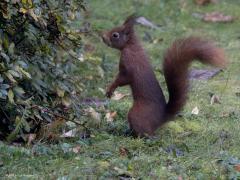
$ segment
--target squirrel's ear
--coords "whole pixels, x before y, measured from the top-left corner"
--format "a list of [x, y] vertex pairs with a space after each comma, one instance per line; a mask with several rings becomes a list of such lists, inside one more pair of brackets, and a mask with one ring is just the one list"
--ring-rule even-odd
[[134, 13], [133, 15], [129, 16], [125, 21], [123, 25], [124, 25], [124, 30], [125, 34], [128, 34], [133, 31], [133, 27], [136, 22], [137, 17]]
[[129, 25], [133, 26], [135, 23], [137, 18], [136, 14], [133, 14], [128, 17], [127, 18], [124, 23], [124, 25]]

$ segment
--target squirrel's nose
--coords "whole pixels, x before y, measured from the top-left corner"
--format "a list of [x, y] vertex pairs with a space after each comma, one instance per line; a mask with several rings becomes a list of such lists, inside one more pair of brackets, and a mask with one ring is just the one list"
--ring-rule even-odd
[[102, 37], [103, 41], [107, 39], [107, 36], [105, 32], [101, 32], [100, 36]]
[[104, 32], [102, 32], [101, 35], [102, 39], [105, 44], [109, 45], [109, 40], [107, 34]]

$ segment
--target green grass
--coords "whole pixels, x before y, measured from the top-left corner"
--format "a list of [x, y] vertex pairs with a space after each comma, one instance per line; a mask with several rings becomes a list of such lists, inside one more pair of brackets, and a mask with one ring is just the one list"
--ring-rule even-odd
[[[227, 69], [209, 81], [192, 81], [192, 86], [187, 104], [182, 112], [182, 116], [157, 131], [157, 137], [153, 139], [136, 139], [122, 136], [127, 127], [126, 116], [131, 104], [131, 97], [118, 101], [110, 101], [106, 108], [117, 112], [117, 118], [110, 124], [103, 119], [99, 127], [92, 128], [91, 138], [84, 140], [78, 139], [61, 141], [55, 145], [37, 144], [30, 148], [9, 146], [0, 142], [0, 177], [8, 179], [106, 179], [117, 179], [121, 177], [131, 177], [145, 179], [177, 179], [181, 177], [185, 179], [223, 179], [240, 178], [240, 173], [234, 169], [234, 165], [240, 164], [240, 97], [236, 95], [240, 90], [240, 31], [239, 27], [240, 21], [240, 0], [219, 0], [219, 3], [203, 7], [197, 6], [190, 0], [175, 1], [171, 0], [123, 0], [119, 1], [101, 0], [90, 1], [89, 7], [90, 11], [89, 20], [92, 24], [93, 28], [99, 30], [109, 29], [123, 22], [126, 16], [136, 12], [140, 15], [144, 16], [160, 26], [160, 30], [153, 30], [140, 26], [136, 28], [145, 48], [148, 53], [155, 68], [157, 76], [166, 94], [164, 79], [160, 73], [162, 56], [164, 51], [174, 39], [190, 35], [204, 36], [214, 40], [225, 49], [230, 63]], [[104, 89], [113, 78], [117, 70], [119, 56], [118, 52], [107, 47], [97, 38], [88, 38], [87, 41], [96, 47], [96, 56], [105, 57], [102, 65], [106, 71], [103, 81], [92, 83], [92, 87], [88, 92], [87, 96], [97, 95], [103, 98], [97, 87]], [[197, 18], [193, 17], [192, 13], [203, 13], [213, 11], [219, 11], [237, 17], [233, 23], [206, 23]], [[210, 105], [210, 98], [209, 93], [217, 94], [220, 98], [221, 104]], [[150, 34], [152, 40], [163, 39], [155, 43], [143, 40], [146, 33]], [[194, 116], [190, 113], [194, 107], [199, 107], [199, 114]], [[79, 153], [74, 153], [68, 150], [77, 146], [81, 148]], [[118, 91], [125, 93], [129, 92], [129, 88], [119, 88]], [[196, 64], [193, 66], [203, 68], [204, 66]], [[174, 150], [168, 153], [169, 146]], [[102, 107], [95, 110], [102, 111]]]

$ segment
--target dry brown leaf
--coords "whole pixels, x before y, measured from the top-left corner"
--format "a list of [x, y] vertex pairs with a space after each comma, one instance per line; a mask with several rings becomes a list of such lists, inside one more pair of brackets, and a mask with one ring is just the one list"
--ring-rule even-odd
[[130, 94], [123, 94], [116, 91], [115, 90], [113, 97], [110, 99], [118, 101], [119, 100], [120, 100], [125, 97], [129, 95]]
[[120, 156], [126, 156], [130, 153], [129, 152], [126, 148], [122, 147], [120, 148], [119, 149]]
[[36, 134], [29, 134], [28, 136], [28, 140], [27, 145], [30, 146], [33, 140], [34, 141], [36, 138]]
[[206, 13], [203, 18], [203, 21], [210, 22], [224, 22], [224, 23], [228, 22], [232, 22], [234, 19], [232, 16], [223, 14], [224, 13], [216, 12], [212, 12], [210, 13]]
[[239, 172], [240, 172], [240, 164], [238, 164], [234, 166], [234, 169]]
[[46, 125], [42, 126], [38, 134], [38, 137], [40, 137], [44, 139], [47, 139], [53, 141], [57, 140], [60, 136], [62, 132], [62, 129], [65, 125], [65, 121], [64, 119], [59, 117], [59, 118], [54, 119], [53, 122], [50, 123]]
[[78, 153], [80, 152], [81, 148], [80, 146], [75, 146], [77, 147], [73, 147], [72, 150], [73, 152], [77, 154]]
[[229, 112], [222, 112], [220, 115], [221, 118], [226, 118], [230, 116]]
[[107, 122], [112, 122], [114, 118], [115, 116], [116, 118], [117, 113], [115, 110], [114, 112], [110, 112], [106, 113], [105, 117]]

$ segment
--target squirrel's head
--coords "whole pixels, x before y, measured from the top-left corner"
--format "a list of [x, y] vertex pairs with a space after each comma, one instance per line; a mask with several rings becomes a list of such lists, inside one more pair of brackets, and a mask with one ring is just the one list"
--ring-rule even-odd
[[133, 16], [128, 17], [125, 21], [122, 26], [114, 28], [112, 30], [102, 33], [102, 38], [104, 42], [104, 43], [113, 48], [119, 49], [123, 49], [129, 42], [134, 36], [134, 26], [136, 18], [136, 17], [132, 15]]

